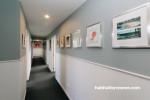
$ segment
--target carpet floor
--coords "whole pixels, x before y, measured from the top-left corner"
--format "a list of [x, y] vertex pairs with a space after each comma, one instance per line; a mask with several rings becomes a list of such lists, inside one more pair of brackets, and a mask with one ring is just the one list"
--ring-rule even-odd
[[27, 83], [27, 91], [25, 100], [69, 100], [68, 98], [58, 83], [55, 78], [55, 73], [50, 72], [50, 71], [48, 67], [45, 63], [43, 59], [41, 58], [34, 58], [33, 61], [31, 70], [30, 79]]

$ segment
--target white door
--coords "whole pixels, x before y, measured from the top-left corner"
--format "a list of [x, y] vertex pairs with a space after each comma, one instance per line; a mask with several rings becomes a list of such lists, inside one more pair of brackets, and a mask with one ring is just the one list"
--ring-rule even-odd
[[52, 70], [54, 73], [55, 69], [55, 60], [56, 56], [55, 58], [56, 52], [56, 36], [53, 36], [51, 40], [52, 44], [52, 49], [51, 47], [52, 53]]
[[49, 47], [50, 49], [49, 44], [49, 40], [47, 40], [46, 43], [46, 48], [45, 55], [46, 59], [46, 63], [49, 67]]

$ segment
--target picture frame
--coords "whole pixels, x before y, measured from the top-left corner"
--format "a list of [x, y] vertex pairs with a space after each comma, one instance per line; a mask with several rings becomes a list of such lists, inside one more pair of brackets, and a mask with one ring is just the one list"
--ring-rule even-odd
[[70, 33], [66, 35], [65, 38], [65, 47], [69, 48], [70, 46], [71, 48], [71, 33]]
[[25, 34], [22, 34], [22, 48], [25, 48], [26, 46]]
[[59, 49], [60, 45], [60, 38], [58, 38], [57, 41], [57, 46]]
[[38, 43], [34, 45], [34, 48], [40, 48], [42, 46]]
[[49, 40], [49, 49], [51, 49], [51, 40]]
[[78, 30], [72, 34], [73, 40], [73, 48], [77, 48], [81, 47], [81, 42], [82, 42], [80, 30]]
[[115, 48], [149, 48], [150, 46], [150, 14], [147, 12], [150, 11], [150, 3], [147, 3], [145, 4], [130, 10], [114, 18], [113, 17], [112, 25], [113, 23], [112, 38], [112, 47]]
[[102, 28], [101, 30], [102, 26], [102, 24], [103, 23], [99, 22], [97, 23], [96, 23], [87, 27], [86, 41], [86, 47], [102, 47]]
[[63, 48], [64, 48], [65, 42], [64, 44], [65, 40], [64, 42], [64, 36], [60, 37], [60, 47]]
[[43, 41], [34, 41], [34, 48], [42, 48], [42, 44], [44, 46], [42, 42]]
[[43, 44], [43, 48], [46, 49], [47, 47], [47, 43], [44, 39]]

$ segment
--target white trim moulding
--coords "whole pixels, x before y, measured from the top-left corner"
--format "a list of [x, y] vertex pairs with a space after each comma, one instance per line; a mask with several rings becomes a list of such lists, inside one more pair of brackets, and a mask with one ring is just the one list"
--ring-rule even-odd
[[61, 82], [58, 81], [57, 77], [56, 76], [56, 80], [59, 84], [69, 99], [69, 100], [73, 100], [67, 91], [63, 86], [61, 83]]
[[121, 72], [132, 75], [138, 77], [143, 78], [149, 80], [150, 80], [150, 77], [144, 75], [138, 74], [133, 72], [127, 71], [113, 67], [112, 67], [105, 65], [93, 62], [79, 58], [78, 58], [71, 56], [58, 53], [56, 53], [67, 57], [68, 57], [78, 60], [92, 64], [104, 67], [105, 68], [111, 69], [117, 71]]

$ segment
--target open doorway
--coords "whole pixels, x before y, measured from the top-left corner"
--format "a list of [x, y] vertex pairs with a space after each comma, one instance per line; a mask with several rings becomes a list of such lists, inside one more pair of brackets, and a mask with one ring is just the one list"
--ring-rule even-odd
[[51, 42], [51, 48], [52, 54], [51, 52], [52, 62], [52, 72], [55, 72], [55, 64], [56, 60], [55, 62], [56, 56], [56, 35], [52, 37]]

